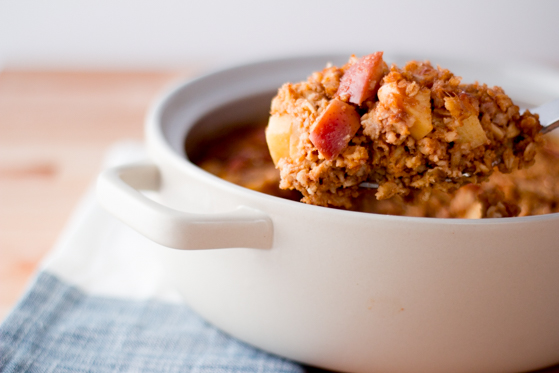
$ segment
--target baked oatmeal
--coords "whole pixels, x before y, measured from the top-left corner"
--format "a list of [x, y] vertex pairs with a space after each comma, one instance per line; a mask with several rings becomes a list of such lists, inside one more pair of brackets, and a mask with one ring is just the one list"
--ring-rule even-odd
[[531, 167], [514, 171], [507, 174], [502, 173], [497, 170], [490, 176], [488, 180], [479, 184], [469, 184], [451, 193], [434, 190], [428, 198], [423, 201], [420, 197], [420, 193], [411, 193], [406, 196], [398, 195], [386, 200], [377, 200], [371, 192], [363, 194], [354, 204], [354, 209], [360, 211], [394, 215], [442, 218], [492, 218], [540, 215], [559, 212], [559, 141], [554, 137], [547, 136], [546, 141], [536, 150], [536, 163]]
[[[397, 195], [390, 198], [381, 200], [376, 199], [374, 190], [365, 190], [353, 201], [352, 210], [369, 213], [438, 218], [489, 218], [538, 215], [559, 212], [559, 142], [555, 137], [547, 135], [541, 147], [536, 150], [536, 163], [531, 167], [505, 174], [496, 170], [487, 181], [480, 184], [470, 184], [450, 193], [435, 189], [429, 195], [413, 190], [407, 196]], [[240, 125], [235, 131], [212, 139], [198, 149], [198, 154], [190, 154], [193, 161], [207, 171], [226, 180], [247, 188], [279, 197], [299, 201], [302, 195], [295, 190], [283, 190], [279, 188], [280, 175], [270, 156], [264, 135], [265, 123], [254, 123], [247, 126]]]
[[[273, 99], [266, 137], [272, 158], [280, 173], [282, 189], [300, 191], [303, 202], [317, 205], [348, 208], [364, 194], [371, 193], [358, 185], [364, 182], [376, 183], [379, 187], [374, 193], [377, 200], [385, 200], [395, 197], [407, 200], [445, 199], [464, 185], [479, 185], [496, 170], [504, 174], [529, 167], [534, 163], [536, 151], [542, 140], [538, 117], [527, 111], [522, 113], [501, 88], [478, 83], [463, 84], [460, 78], [444, 68], [431, 66], [430, 62], [411, 61], [401, 68], [395, 65], [389, 67], [383, 60], [381, 51], [359, 59], [353, 56], [342, 67], [330, 66], [310, 75], [306, 81], [284, 84]], [[492, 212], [496, 215], [509, 216], [517, 213], [499, 192], [485, 190], [480, 198], [486, 198], [486, 205], [496, 206], [495, 199], [502, 199], [501, 205]]]
[[241, 123], [235, 131], [225, 133], [208, 141], [198, 148], [196, 153], [190, 155], [193, 162], [205, 170], [225, 180], [249, 189], [272, 195], [293, 200], [301, 200], [301, 194], [294, 190], [279, 189], [280, 176], [273, 163], [266, 144], [263, 126], [258, 123], [245, 124]]

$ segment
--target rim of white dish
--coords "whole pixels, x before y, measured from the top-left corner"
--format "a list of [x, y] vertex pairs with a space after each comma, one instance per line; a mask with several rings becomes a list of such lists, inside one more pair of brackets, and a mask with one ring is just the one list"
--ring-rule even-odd
[[[481, 219], [413, 217], [351, 211], [311, 205], [251, 190], [222, 179], [202, 169], [190, 161], [186, 155], [173, 148], [162, 128], [163, 116], [169, 104], [179, 93], [189, 89], [197, 91], [197, 86], [213, 79], [238, 76], [243, 71], [266, 68], [280, 67], [285, 64], [296, 64], [303, 61], [312, 62], [323, 61], [322, 66], [331, 61], [347, 61], [349, 55], [333, 54], [297, 56], [262, 60], [240, 65], [236, 65], [215, 70], [194, 78], [177, 82], [166, 89], [157, 97], [148, 110], [145, 123], [145, 136], [149, 147], [157, 148], [163, 158], [182, 171], [190, 173], [205, 181], [213, 184], [230, 193], [240, 194], [246, 197], [261, 199], [267, 202], [277, 204], [287, 204], [293, 209], [309, 209], [339, 217], [350, 216], [373, 220], [379, 219], [400, 222], [419, 222], [428, 224], [479, 225], [520, 224], [528, 222], [559, 220], [559, 213], [520, 217]], [[474, 61], [459, 61], [446, 58], [438, 58], [437, 61], [444, 61], [447, 65], [440, 65], [454, 72], [448, 65], [466, 66], [472, 65], [486, 72], [499, 71], [502, 79], [508, 79], [513, 91], [512, 95], [505, 89], [511, 97], [518, 93], [515, 89], [527, 88], [533, 92], [541, 88], [542, 90], [532, 102], [526, 102], [530, 105], [542, 104], [542, 97], [548, 97], [547, 100], [559, 97], [559, 72], [541, 65], [529, 64], [508, 64], [504, 66], [497, 63]], [[387, 57], [387, 62], [396, 61], [407, 61], [413, 59], [408, 56], [394, 55]], [[263, 88], [249, 92], [244, 97], [265, 93], [270, 89]], [[217, 106], [208, 106], [208, 109], [216, 109], [227, 102], [218, 102]], [[198, 119], [212, 110], [206, 110], [199, 113]], [[306, 74], [311, 75], [313, 69]], [[243, 97], [236, 97], [232, 101]], [[185, 141], [183, 135], [181, 142]]]

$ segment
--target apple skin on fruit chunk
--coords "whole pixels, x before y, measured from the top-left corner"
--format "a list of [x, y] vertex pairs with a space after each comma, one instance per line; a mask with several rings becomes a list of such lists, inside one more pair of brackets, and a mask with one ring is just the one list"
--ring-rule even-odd
[[294, 119], [289, 115], [272, 115], [269, 119], [268, 125], [265, 131], [266, 141], [274, 164], [276, 165], [281, 158], [290, 156], [290, 148], [291, 126]]
[[318, 117], [310, 133], [309, 139], [326, 160], [331, 160], [335, 158], [347, 147], [349, 142], [358, 130], [361, 125], [360, 120], [360, 116], [355, 107], [338, 99], [332, 99], [323, 113]]
[[377, 52], [363, 57], [353, 64], [349, 68], [345, 73], [342, 78], [337, 92], [337, 96], [344, 101], [359, 105], [376, 94], [376, 92], [384, 75], [386, 65], [382, 58], [384, 52]]

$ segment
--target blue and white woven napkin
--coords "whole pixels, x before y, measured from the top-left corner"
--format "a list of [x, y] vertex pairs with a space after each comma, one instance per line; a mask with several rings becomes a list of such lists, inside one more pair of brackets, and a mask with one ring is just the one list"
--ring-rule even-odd
[[[165, 268], [156, 260], [158, 247], [109, 215], [97, 203], [93, 191], [89, 191], [81, 202], [59, 242], [44, 262], [26, 293], [0, 327], [0, 372], [305, 372], [305, 368], [295, 363], [257, 349], [229, 336], [207, 323], [184, 303], [179, 295], [165, 281]], [[140, 159], [144, 156], [143, 147], [136, 143], [124, 143], [117, 146], [109, 154], [107, 163], [112, 165]]]

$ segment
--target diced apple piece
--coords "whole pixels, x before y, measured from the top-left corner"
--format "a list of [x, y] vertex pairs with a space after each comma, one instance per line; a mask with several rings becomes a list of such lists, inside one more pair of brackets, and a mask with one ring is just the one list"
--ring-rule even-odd
[[301, 133], [297, 125], [292, 125], [291, 127], [291, 131], [289, 149], [289, 155], [291, 159], [296, 160], [299, 154], [299, 149], [300, 139]]
[[274, 164], [276, 165], [281, 158], [290, 156], [290, 148], [291, 126], [294, 119], [289, 115], [285, 114], [283, 115], [272, 115], [269, 119], [268, 125], [265, 132], [267, 144]]
[[412, 100], [408, 100], [405, 104], [404, 110], [416, 120], [410, 128], [410, 133], [415, 140], [420, 140], [433, 130], [431, 113], [430, 90], [427, 88], [422, 88], [413, 98]]
[[338, 99], [332, 99], [322, 114], [317, 118], [313, 128], [311, 130], [309, 138], [313, 144], [324, 157], [325, 159], [330, 160], [335, 158], [347, 147], [349, 142], [358, 130], [360, 126], [360, 116], [355, 107]]
[[395, 82], [391, 83], [386, 83], [379, 89], [378, 94], [379, 101], [384, 105], [388, 107], [394, 106], [397, 100], [402, 101], [402, 95]]
[[384, 84], [378, 91], [378, 97], [380, 102], [387, 107], [401, 107], [411, 119], [411, 124], [409, 128], [411, 136], [416, 140], [420, 140], [433, 130], [432, 121], [431, 112], [430, 89], [423, 87], [412, 97], [405, 95], [405, 89], [401, 90], [395, 82]]
[[462, 121], [462, 125], [456, 129], [458, 136], [456, 142], [462, 144], [469, 143], [471, 148], [472, 149], [477, 147], [481, 145], [487, 144], [488, 140], [487, 136], [479, 120], [476, 116], [473, 115], [468, 117]]
[[339, 87], [336, 96], [343, 100], [360, 106], [366, 100], [374, 96], [378, 89], [380, 82], [384, 75], [386, 65], [382, 58], [384, 52], [377, 52], [363, 57], [349, 67], [341, 79]]
[[445, 107], [456, 121], [461, 124], [461, 125], [456, 128], [458, 135], [456, 142], [460, 144], [469, 144], [471, 150], [481, 145], [487, 144], [488, 140], [487, 136], [477, 116], [478, 115], [478, 111], [472, 102], [472, 98], [467, 93], [460, 93], [459, 95], [451, 97], [445, 97]]

